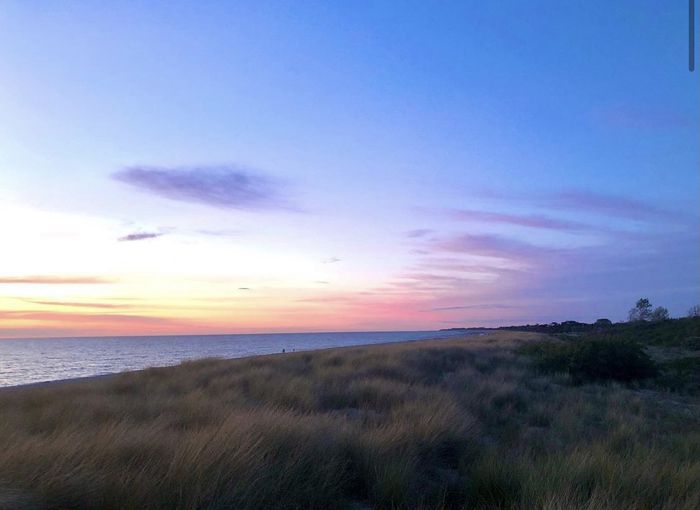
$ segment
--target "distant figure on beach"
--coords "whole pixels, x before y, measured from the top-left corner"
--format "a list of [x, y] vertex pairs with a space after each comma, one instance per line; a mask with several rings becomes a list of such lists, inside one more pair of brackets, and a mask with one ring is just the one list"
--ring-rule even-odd
[[285, 353], [285, 349], [283, 347], [282, 352], [283, 353]]

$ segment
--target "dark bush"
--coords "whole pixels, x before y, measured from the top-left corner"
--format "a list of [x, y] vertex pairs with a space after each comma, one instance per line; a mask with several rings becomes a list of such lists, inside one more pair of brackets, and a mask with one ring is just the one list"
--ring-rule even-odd
[[554, 373], [561, 372], [568, 372], [572, 351], [572, 345], [568, 342], [545, 341], [540, 343], [527, 344], [520, 349], [521, 353], [532, 357], [537, 369], [546, 372]]
[[600, 380], [616, 380], [626, 382], [655, 376], [657, 372], [656, 366], [640, 345], [629, 341], [609, 339], [588, 339], [558, 342], [550, 341], [527, 345], [519, 351], [534, 358], [535, 368], [545, 372], [568, 372], [576, 383]]
[[660, 367], [659, 385], [674, 391], [679, 391], [694, 394], [700, 393], [700, 357], [694, 356], [677, 359], [665, 362]]
[[569, 373], [576, 381], [615, 380], [626, 382], [655, 376], [657, 372], [656, 365], [638, 344], [634, 343], [614, 340], [588, 340], [575, 344], [569, 363]]

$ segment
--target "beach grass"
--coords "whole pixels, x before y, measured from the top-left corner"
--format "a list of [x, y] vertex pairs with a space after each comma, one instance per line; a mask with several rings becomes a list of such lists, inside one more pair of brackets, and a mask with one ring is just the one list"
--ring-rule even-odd
[[574, 384], [565, 374], [538, 372], [521, 346], [543, 340], [543, 334], [501, 331], [490, 335], [291, 353], [234, 360], [210, 359], [128, 373], [98, 380], [0, 390], [0, 509], [453, 509], [649, 509], [688, 510], [700, 508], [700, 412], [697, 396], [643, 385], [612, 383]]

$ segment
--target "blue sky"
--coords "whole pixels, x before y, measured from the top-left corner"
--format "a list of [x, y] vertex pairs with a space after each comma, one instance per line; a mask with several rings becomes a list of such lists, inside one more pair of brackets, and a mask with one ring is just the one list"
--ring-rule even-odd
[[[11, 248], [2, 254], [6, 283], [0, 285], [6, 335], [119, 332], [216, 332], [336, 329], [404, 329], [610, 317], [618, 321], [641, 294], [679, 315], [698, 300], [698, 124], [698, 78], [687, 70], [687, 3], [631, 0], [616, 2], [147, 2], [3, 2], [0, 11], [0, 197], [6, 210], [2, 234]], [[109, 279], [111, 284], [66, 283], [64, 277]]]

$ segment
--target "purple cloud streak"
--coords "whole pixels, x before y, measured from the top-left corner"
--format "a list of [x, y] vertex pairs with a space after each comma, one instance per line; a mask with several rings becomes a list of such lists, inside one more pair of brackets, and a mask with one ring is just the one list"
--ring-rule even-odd
[[575, 212], [583, 211], [616, 217], [648, 221], [655, 221], [676, 219], [678, 214], [653, 204], [640, 200], [619, 195], [576, 189], [569, 189], [550, 193], [512, 194], [494, 190], [481, 190], [478, 198], [483, 198], [522, 204], [549, 209], [564, 210]]
[[489, 223], [509, 224], [521, 226], [572, 232], [587, 230], [591, 229], [591, 227], [582, 223], [572, 221], [560, 220], [544, 216], [532, 215], [521, 215], [480, 211], [463, 209], [454, 209], [447, 212], [451, 218], [462, 221], [471, 221]]
[[433, 231], [432, 229], [423, 228], [421, 229], [414, 229], [407, 232], [406, 233], [406, 237], [411, 238], [418, 238], [423, 237], [434, 232]]
[[137, 166], [126, 168], [112, 175], [114, 179], [134, 187], [140, 190], [173, 200], [209, 205], [214, 207], [245, 210], [278, 209], [294, 210], [292, 206], [281, 194], [280, 185], [269, 178], [240, 168], [236, 166], [210, 166], [167, 168], [163, 167]]
[[580, 209], [633, 219], [642, 220], [669, 219], [675, 217], [672, 213], [654, 205], [641, 201], [619, 196], [575, 190], [569, 190], [550, 195], [544, 198], [542, 203], [554, 208], [576, 210]]
[[554, 253], [556, 249], [536, 246], [531, 244], [500, 236], [484, 234], [480, 235], [465, 234], [438, 241], [433, 246], [433, 250], [461, 253], [473, 255], [499, 258], [517, 261], [529, 260]]
[[134, 233], [118, 238], [118, 241], [136, 241], [156, 238], [163, 235], [162, 233], [142, 232], [137, 232], [139, 233]]

